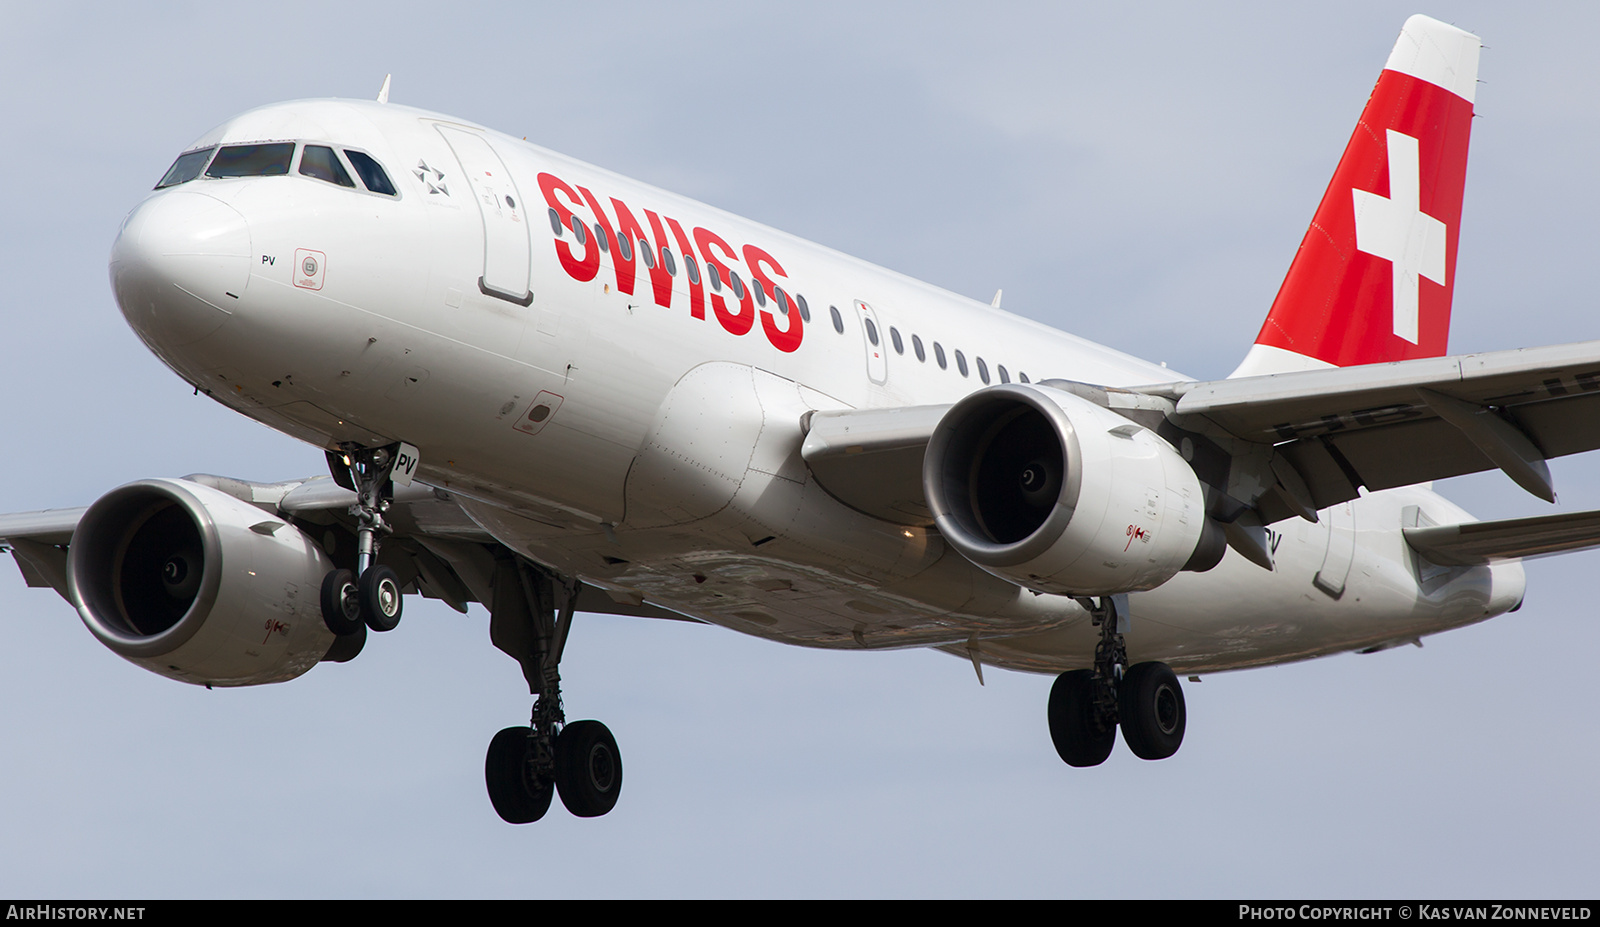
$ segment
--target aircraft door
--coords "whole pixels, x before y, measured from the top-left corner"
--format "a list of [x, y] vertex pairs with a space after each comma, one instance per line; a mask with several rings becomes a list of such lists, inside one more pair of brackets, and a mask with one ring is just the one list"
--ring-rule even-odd
[[531, 248], [524, 203], [512, 177], [488, 140], [481, 134], [439, 124], [438, 129], [460, 162], [478, 206], [484, 230], [484, 270], [478, 284], [483, 292], [526, 307], [533, 298], [529, 288]]
[[869, 379], [876, 384], [885, 384], [887, 377], [886, 335], [878, 324], [876, 316], [870, 306], [857, 299], [855, 305], [862, 328]]
[[1354, 505], [1347, 501], [1324, 510], [1322, 520], [1328, 525], [1328, 544], [1323, 564], [1313, 580], [1314, 586], [1336, 600], [1343, 595], [1354, 554], [1355, 544]]

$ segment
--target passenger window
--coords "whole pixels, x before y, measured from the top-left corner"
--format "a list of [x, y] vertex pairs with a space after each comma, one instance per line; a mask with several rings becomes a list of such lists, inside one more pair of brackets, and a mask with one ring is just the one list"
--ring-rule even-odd
[[891, 326], [890, 333], [892, 344], [897, 354], [904, 355], [904, 347], [901, 336], [896, 327]]
[[548, 211], [551, 226], [554, 234], [558, 237], [563, 237], [564, 229], [558, 212], [555, 208], [551, 207]]
[[844, 324], [840, 313], [836, 306], [829, 305], [833, 326], [838, 333], [842, 334], [844, 331]]
[[780, 313], [787, 316], [789, 312], [789, 300], [785, 291], [780, 287], [774, 287], [774, 296], [779, 308]]
[[961, 376], [965, 377], [969, 376], [969, 371], [967, 362], [962, 351], [958, 349], [954, 353], [958, 370]]
[[654, 269], [656, 265], [653, 252], [646, 240], [641, 238], [639, 241], [639, 253], [642, 260], [647, 268]]
[[946, 356], [941, 344], [934, 341], [934, 350], [936, 361], [940, 369], [948, 369]]
[[808, 323], [811, 321], [811, 315], [806, 301], [802, 295], [796, 294], [795, 299], [798, 304], [800, 310], [800, 314], [803, 322]]
[[369, 155], [345, 148], [344, 153], [369, 191], [390, 196], [398, 195], [396, 189], [378, 162]]
[[609, 247], [608, 237], [605, 233], [603, 228], [599, 223], [595, 223], [593, 227], [594, 234], [598, 245], [602, 252], [609, 252]]
[[707, 262], [706, 266], [708, 275], [713, 291], [720, 292], [723, 286], [720, 272], [714, 264]]
[[688, 277], [692, 284], [698, 285], [700, 282], [700, 277], [698, 269], [698, 263], [690, 256], [686, 256], [685, 265], [685, 269]]
[[767, 299], [765, 293], [765, 285], [759, 280], [753, 280], [752, 285], [757, 304], [762, 307], [766, 307]]
[[216, 149], [213, 147], [182, 154], [178, 157], [154, 189], [159, 189], [184, 183], [198, 177], [210, 155]]
[[737, 298], [742, 301], [746, 296], [745, 288], [741, 279], [737, 272], [730, 271], [730, 284]]
[[980, 357], [976, 357], [975, 360], [981, 381], [987, 385], [990, 381], [990, 375], [985, 361]]
[[579, 244], [582, 245], [587, 245], [587, 232], [586, 227], [575, 214], [571, 220], [571, 227]]
[[268, 144], [228, 146], [220, 149], [206, 172], [207, 176], [217, 178], [284, 175], [288, 173], [294, 149], [294, 142]]
[[1007, 384], [1011, 382], [1007, 370], [1004, 365], [997, 365], [997, 371], [1001, 384]]
[[344, 187], [354, 188], [355, 184], [331, 148], [326, 146], [308, 145], [303, 148], [299, 169], [300, 174]]
[[631, 240], [625, 237], [619, 236], [618, 241], [618, 250], [624, 261], [633, 261], [633, 254]]
[[922, 341], [918, 335], [913, 334], [912, 339], [912, 344], [914, 352], [919, 362], [926, 362], [926, 355]]
[[872, 319], [869, 317], [864, 319], [866, 329], [870, 343], [874, 346], [878, 346], [880, 341], [878, 332], [874, 324]]
[[676, 262], [670, 249], [666, 246], [662, 246], [660, 250], [663, 265], [671, 276], [676, 276], [677, 271]]

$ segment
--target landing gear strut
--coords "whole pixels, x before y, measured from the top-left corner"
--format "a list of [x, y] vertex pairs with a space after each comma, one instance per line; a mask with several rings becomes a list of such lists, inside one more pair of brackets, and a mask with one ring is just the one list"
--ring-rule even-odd
[[384, 518], [393, 497], [393, 475], [403, 445], [367, 448], [347, 444], [338, 452], [326, 452], [331, 473], [338, 484], [356, 492], [357, 500], [348, 511], [356, 518], [357, 560], [355, 572], [337, 568], [324, 578], [321, 594], [322, 615], [329, 630], [342, 637], [364, 632], [365, 627], [378, 632], [393, 630], [399, 623], [403, 605], [399, 579], [394, 569], [376, 562], [381, 536], [391, 531]]
[[594, 817], [606, 814], [616, 805], [622, 782], [622, 763], [615, 739], [604, 725], [592, 719], [566, 723], [560, 693], [559, 664], [574, 614], [579, 583], [559, 577], [516, 557], [498, 560], [494, 576], [490, 632], [493, 645], [519, 661], [535, 700], [529, 726], [503, 729], [492, 740], [485, 761], [485, 779], [492, 805], [505, 822], [520, 824], [536, 821], [547, 812], [553, 794], [559, 794], [563, 804], [576, 817]]
[[1074, 670], [1059, 675], [1052, 689], [1047, 707], [1051, 738], [1061, 758], [1070, 765], [1080, 768], [1102, 764], [1111, 752], [1119, 724], [1129, 749], [1140, 758], [1154, 760], [1172, 756], [1182, 743], [1186, 722], [1186, 711], [1181, 686], [1171, 668], [1161, 662], [1147, 662], [1128, 667], [1124, 635], [1128, 628], [1126, 596], [1109, 596], [1094, 600], [1085, 598], [1077, 600], [1090, 612], [1092, 623], [1101, 630], [1093, 670]]

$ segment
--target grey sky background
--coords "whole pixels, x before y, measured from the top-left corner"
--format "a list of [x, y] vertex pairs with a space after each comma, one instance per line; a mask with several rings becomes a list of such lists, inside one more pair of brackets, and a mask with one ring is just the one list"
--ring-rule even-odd
[[[558, 808], [535, 826], [502, 825], [483, 792], [483, 749], [499, 727], [526, 722], [529, 700], [516, 665], [487, 643], [487, 617], [412, 598], [403, 624], [348, 666], [322, 666], [288, 685], [208, 692], [149, 675], [98, 646], [64, 601], [0, 569], [0, 897], [609, 896], [1593, 896], [1600, 855], [1600, 728], [1594, 714], [1594, 553], [1534, 562], [1522, 611], [1396, 651], [1209, 677], [1188, 686], [1189, 736], [1176, 758], [1147, 764], [1119, 747], [1104, 767], [1072, 771], [1053, 754], [1043, 720], [1050, 679], [991, 670], [980, 689], [968, 664], [933, 652], [835, 653], [786, 648], [707, 626], [581, 615], [562, 664], [568, 717], [605, 720], [624, 753], [625, 793], [612, 815], [584, 822]], [[246, 107], [305, 96], [371, 97], [393, 71], [393, 100], [477, 121], [978, 298], [1004, 286], [1006, 308], [1204, 378], [1226, 376], [1252, 340], [1410, 5], [1272, 5], [768, 4], [116, 6], [0, 3], [0, 134], [9, 156], [0, 226], [1, 512], [81, 504], [130, 479], [205, 471], [268, 481], [322, 472], [321, 454], [193, 395], [126, 328], [106, 284], [106, 257], [118, 224], [189, 140]], [[1485, 38], [1450, 348], [1456, 353], [1600, 338], [1595, 291], [1600, 7], [1440, 2], [1425, 11]], [[1550, 510], [1493, 473], [1440, 485], [1481, 518]], [[1600, 459], [1554, 463], [1561, 509], [1600, 508]]]

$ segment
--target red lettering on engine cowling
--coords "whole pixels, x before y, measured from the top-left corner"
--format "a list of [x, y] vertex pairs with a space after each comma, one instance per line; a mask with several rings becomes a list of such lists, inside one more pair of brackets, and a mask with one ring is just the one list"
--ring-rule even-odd
[[[577, 282], [590, 282], [599, 275], [602, 249], [609, 253], [617, 290], [630, 296], [635, 292], [639, 261], [646, 263], [655, 304], [666, 309], [672, 306], [674, 268], [669, 270], [663, 250], [674, 245], [682, 262], [691, 318], [705, 320], [707, 296], [718, 323], [736, 337], [750, 333], [759, 317], [762, 332], [773, 347], [786, 354], [797, 350], [803, 338], [804, 324], [781, 263], [764, 249], [750, 243], [737, 250], [717, 233], [697, 226], [687, 233], [679, 221], [646, 208], [643, 212], [648, 228], [623, 201], [610, 196], [610, 216], [597, 196], [585, 186], [573, 187], [551, 173], [541, 171], [537, 178], [547, 205], [555, 212], [564, 230], [552, 238], [557, 258], [564, 271]], [[575, 250], [575, 223], [585, 228], [580, 256]], [[738, 275], [744, 295], [739, 296], [732, 283]], [[762, 308], [757, 309], [756, 288], [760, 288]], [[696, 271], [690, 275], [688, 265], [696, 264]]]

